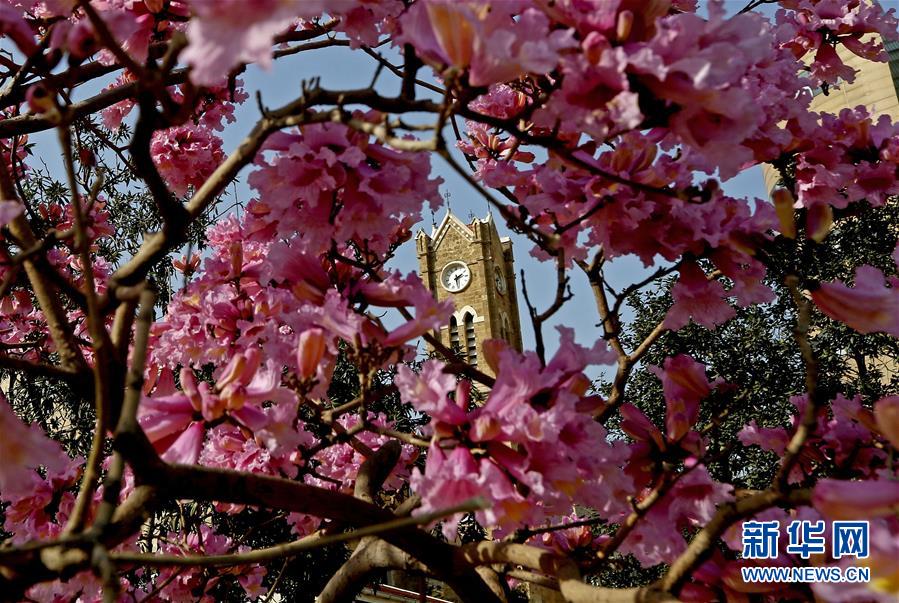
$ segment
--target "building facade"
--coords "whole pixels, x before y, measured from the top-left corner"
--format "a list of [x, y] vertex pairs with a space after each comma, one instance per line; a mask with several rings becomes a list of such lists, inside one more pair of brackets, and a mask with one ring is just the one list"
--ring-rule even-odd
[[508, 237], [500, 237], [492, 215], [466, 223], [449, 211], [430, 234], [420, 231], [416, 238], [420, 275], [437, 300], [451, 299], [456, 309], [449, 323], [435, 334], [444, 345], [454, 350], [461, 359], [492, 376], [492, 371], [483, 359], [482, 344], [487, 339], [502, 339], [521, 352], [522, 344], [512, 243]]

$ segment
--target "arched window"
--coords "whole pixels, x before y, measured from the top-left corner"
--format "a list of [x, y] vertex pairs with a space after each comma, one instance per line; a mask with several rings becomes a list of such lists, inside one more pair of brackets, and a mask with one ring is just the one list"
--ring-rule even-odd
[[461, 346], [457, 321], [455, 315], [450, 318], [449, 335], [450, 339], [449, 346], [456, 354], [462, 354], [463, 351]]
[[465, 337], [465, 350], [469, 364], [476, 367], [478, 363], [477, 352], [477, 345], [474, 327], [474, 318], [472, 314], [466, 313], [463, 318]]
[[508, 316], [505, 312], [501, 312], [501, 332], [503, 340], [509, 341], [511, 334], [511, 327], [510, 322]]

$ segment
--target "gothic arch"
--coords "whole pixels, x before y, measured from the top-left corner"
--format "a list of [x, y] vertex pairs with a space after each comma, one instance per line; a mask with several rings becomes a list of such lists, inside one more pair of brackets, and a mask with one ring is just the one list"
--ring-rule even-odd
[[458, 324], [462, 323], [465, 315], [468, 314], [472, 316], [472, 323], [479, 323], [484, 321], [484, 317], [479, 315], [475, 309], [471, 305], [467, 305], [453, 313], [453, 316], [456, 320]]

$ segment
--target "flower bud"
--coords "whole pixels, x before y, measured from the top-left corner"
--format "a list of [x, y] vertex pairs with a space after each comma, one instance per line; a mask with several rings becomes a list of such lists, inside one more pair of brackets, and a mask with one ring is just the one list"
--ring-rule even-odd
[[311, 328], [300, 334], [298, 342], [297, 353], [297, 368], [298, 374], [301, 378], [306, 379], [313, 377], [324, 355], [327, 343], [326, 336], [323, 330], [319, 328]]
[[231, 267], [231, 272], [234, 277], [238, 277], [241, 276], [243, 268], [243, 248], [241, 242], [237, 241], [231, 243], [229, 250]]
[[34, 84], [27, 89], [26, 94], [26, 101], [30, 110], [34, 114], [41, 114], [49, 112], [55, 108], [56, 101], [54, 95], [42, 84]]
[[819, 243], [825, 239], [833, 224], [833, 212], [831, 206], [820, 203], [809, 206], [806, 223], [806, 233], [808, 238]]
[[795, 239], [796, 235], [796, 230], [794, 206], [795, 202], [792, 195], [788, 189], [780, 188], [773, 192], [773, 201], [775, 209], [780, 225], [780, 230], [784, 237], [791, 239]]
[[619, 41], [625, 41], [630, 35], [633, 26], [634, 18], [634, 13], [628, 10], [625, 10], [618, 14], [616, 26], [616, 36]]

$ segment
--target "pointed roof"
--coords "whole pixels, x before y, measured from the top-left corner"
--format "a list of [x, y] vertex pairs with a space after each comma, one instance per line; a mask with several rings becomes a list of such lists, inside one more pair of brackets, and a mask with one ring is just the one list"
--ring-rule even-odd
[[455, 215], [451, 210], [447, 210], [439, 224], [431, 229], [428, 235], [423, 228], [419, 228], [416, 238], [428, 237], [429, 248], [434, 249], [439, 247], [443, 239], [449, 231], [454, 229], [469, 241], [474, 242], [477, 238], [476, 224], [486, 224], [501, 243], [511, 243], [510, 237], [500, 237], [491, 211], [485, 218], [474, 218], [468, 225]]
[[[476, 238], [476, 234], [472, 226], [464, 223], [454, 214], [448, 210], [438, 226], [430, 232], [431, 247], [435, 249], [439, 247], [443, 239], [450, 230], [455, 230], [469, 241], [474, 242]], [[424, 230], [419, 230], [418, 238], [425, 234]]]

